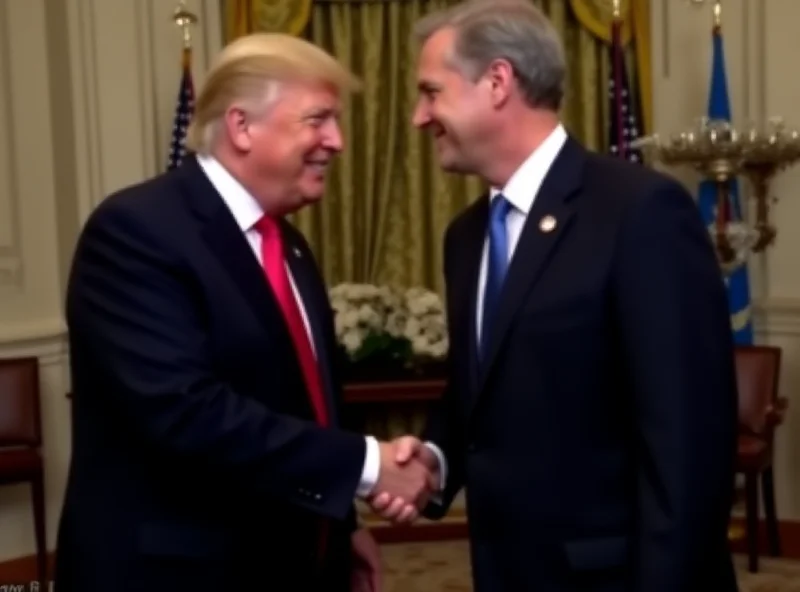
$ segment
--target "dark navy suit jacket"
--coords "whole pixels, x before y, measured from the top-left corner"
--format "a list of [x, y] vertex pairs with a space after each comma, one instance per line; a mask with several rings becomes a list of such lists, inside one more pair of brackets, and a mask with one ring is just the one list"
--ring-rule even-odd
[[[733, 489], [737, 406], [731, 330], [724, 286], [709, 237], [690, 195], [675, 181], [642, 166], [593, 154], [569, 138], [546, 176], [526, 220], [506, 278], [486, 358], [478, 362], [475, 326], [479, 267], [487, 228], [488, 199], [480, 199], [454, 220], [447, 231], [444, 254], [451, 353], [448, 389], [431, 417], [425, 436], [441, 447], [450, 466], [444, 505], [427, 508], [430, 517], [442, 516], [457, 491], [465, 487], [476, 592], [688, 592], [736, 590], [726, 536]], [[539, 224], [547, 215], [555, 219], [556, 226]]]
[[[329, 590], [348, 590], [350, 533], [354, 527], [353, 500], [364, 462], [366, 444], [362, 435], [317, 427], [288, 330], [260, 265], [225, 204], [193, 157], [181, 169], [108, 196], [88, 219], [77, 246], [66, 301], [72, 371], [72, 459], [58, 539], [56, 589], [61, 592], [273, 589], [314, 589], [321, 580]], [[335, 335], [325, 287], [306, 242], [288, 223], [282, 223], [288, 261], [309, 318], [329, 403], [336, 421], [340, 395], [334, 361]], [[321, 518], [329, 525], [328, 560], [318, 563], [318, 536]]]

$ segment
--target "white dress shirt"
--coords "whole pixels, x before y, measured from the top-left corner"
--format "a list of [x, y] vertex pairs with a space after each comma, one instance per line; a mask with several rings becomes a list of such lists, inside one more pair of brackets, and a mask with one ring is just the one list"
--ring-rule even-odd
[[[550, 169], [567, 138], [566, 130], [559, 124], [544, 141], [521, 165], [502, 189], [493, 188], [489, 191], [491, 200], [501, 193], [512, 206], [506, 219], [506, 226], [508, 242], [508, 261], [511, 261], [528, 215], [545, 177]], [[483, 312], [483, 303], [487, 272], [489, 241], [487, 236], [485, 240], [480, 267], [476, 305], [477, 343], [480, 343]]]
[[[253, 227], [265, 215], [260, 206], [248, 191], [213, 157], [198, 155], [197, 160], [202, 169], [228, 207], [251, 247], [255, 256], [261, 265], [261, 234]], [[371, 493], [378, 479], [380, 468], [380, 450], [377, 440], [371, 436], [366, 436], [367, 443], [365, 460], [361, 480], [355, 495], [365, 497]], [[304, 304], [296, 285], [290, 269], [287, 263], [286, 268], [293, 291], [299, 307], [312, 348], [316, 352], [314, 341]]]
[[[567, 138], [567, 133], [560, 123], [544, 141], [518, 168], [502, 189], [494, 188], [490, 189], [490, 200], [501, 193], [512, 206], [506, 219], [506, 226], [508, 241], [508, 261], [511, 261], [529, 212], [545, 178]], [[480, 344], [484, 293], [487, 273], [489, 241], [487, 234], [484, 244], [480, 266], [476, 306], [477, 342]], [[434, 443], [427, 443], [439, 460], [442, 483], [446, 483], [447, 464], [443, 453]]]

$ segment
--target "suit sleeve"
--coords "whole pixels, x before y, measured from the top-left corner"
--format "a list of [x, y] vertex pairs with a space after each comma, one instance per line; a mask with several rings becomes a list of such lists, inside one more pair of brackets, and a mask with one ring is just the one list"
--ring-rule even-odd
[[453, 425], [453, 418], [458, 416], [453, 408], [455, 395], [451, 389], [447, 388], [440, 399], [434, 403], [422, 439], [434, 443], [442, 453], [446, 461], [447, 472], [444, 489], [436, 502], [428, 504], [424, 510], [425, 517], [435, 520], [443, 518], [447, 513], [454, 499], [464, 484], [463, 445], [457, 438], [457, 431]]
[[131, 212], [129, 206], [106, 202], [97, 209], [86, 225], [75, 255], [67, 303], [67, 315], [76, 363], [85, 356], [99, 372], [97, 380], [108, 387], [108, 395], [143, 443], [172, 461], [195, 469], [211, 480], [228, 480], [231, 484], [333, 519], [344, 520], [350, 513], [365, 457], [365, 441], [361, 435], [321, 428], [314, 423], [274, 412], [258, 401], [242, 395], [216, 375], [199, 286], [195, 286], [186, 265]]
[[[343, 391], [341, 387], [347, 378], [346, 373], [348, 358], [346, 350], [336, 337], [335, 325], [333, 321], [335, 313], [330, 306], [331, 301], [327, 300], [328, 312], [326, 316], [328, 320], [328, 333], [330, 337], [331, 366], [333, 377], [333, 382], [340, 410], [340, 415], [343, 419], [341, 427], [351, 430], [358, 427], [351, 425], [351, 418], [345, 403]], [[358, 508], [352, 503], [345, 520], [346, 526], [351, 533], [357, 530], [361, 527], [358, 516]], [[305, 244], [307, 251], [312, 253], [302, 236], [298, 231], [299, 239]]]
[[[441, 397], [432, 404], [427, 423], [423, 432], [423, 440], [431, 442], [437, 446], [445, 458], [447, 467], [445, 487], [439, 499], [434, 503], [428, 504], [423, 513], [428, 519], [440, 519], [446, 515], [454, 499], [464, 484], [464, 446], [457, 420], [460, 415], [458, 407], [458, 396], [453, 387], [455, 373], [459, 371], [455, 366], [453, 357], [449, 356], [447, 362], [447, 385]], [[449, 283], [451, 276], [450, 258], [453, 254], [453, 226], [450, 226], [445, 236], [444, 247], [444, 265], [445, 279]], [[449, 342], [454, 343], [451, 324], [448, 328]]]
[[664, 180], [662, 186], [632, 204], [619, 238], [615, 275], [616, 311], [633, 400], [637, 463], [637, 521], [633, 548], [637, 592], [666, 592], [698, 589], [696, 579], [709, 552], [725, 545], [734, 481], [737, 404], [731, 328], [724, 285], [707, 230], [690, 195], [679, 184]]

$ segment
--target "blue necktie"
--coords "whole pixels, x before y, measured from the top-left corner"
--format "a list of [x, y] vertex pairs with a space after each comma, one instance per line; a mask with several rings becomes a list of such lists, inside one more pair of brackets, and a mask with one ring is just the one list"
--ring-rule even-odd
[[490, 340], [492, 324], [496, 313], [499, 299], [508, 266], [508, 242], [506, 224], [506, 218], [512, 206], [503, 195], [499, 194], [492, 199], [490, 209], [488, 235], [489, 241], [486, 281], [483, 300], [483, 312], [481, 330], [480, 351], [483, 360], [488, 353], [488, 345]]

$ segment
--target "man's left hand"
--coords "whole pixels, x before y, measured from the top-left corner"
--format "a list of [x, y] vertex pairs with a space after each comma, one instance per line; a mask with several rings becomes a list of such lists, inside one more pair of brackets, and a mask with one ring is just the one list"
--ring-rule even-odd
[[382, 588], [382, 573], [380, 549], [372, 534], [365, 528], [360, 528], [352, 533], [353, 570], [351, 577], [351, 592], [380, 592]]

